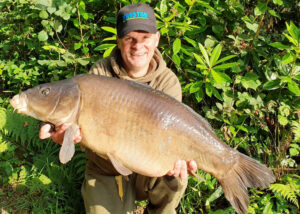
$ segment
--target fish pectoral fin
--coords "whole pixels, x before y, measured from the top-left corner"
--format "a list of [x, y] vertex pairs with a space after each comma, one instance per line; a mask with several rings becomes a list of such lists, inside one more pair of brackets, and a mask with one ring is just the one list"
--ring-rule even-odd
[[77, 132], [78, 132], [80, 126], [72, 124], [65, 132], [63, 141], [59, 154], [59, 158], [60, 162], [64, 164], [70, 161], [72, 158], [75, 152], [74, 137]]
[[107, 155], [112, 163], [114, 167], [121, 175], [126, 176], [133, 173], [130, 169], [126, 168], [122, 163], [115, 158], [112, 154], [108, 153], [107, 154]]

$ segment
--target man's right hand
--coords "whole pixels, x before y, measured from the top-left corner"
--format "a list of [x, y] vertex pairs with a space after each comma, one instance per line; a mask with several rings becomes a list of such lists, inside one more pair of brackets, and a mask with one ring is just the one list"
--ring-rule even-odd
[[[39, 135], [40, 139], [45, 139], [50, 137], [54, 142], [59, 144], [62, 145], [64, 137], [65, 131], [68, 129], [69, 125], [65, 124], [63, 124], [59, 126], [55, 127], [55, 132], [51, 131], [51, 125], [49, 124], [45, 124], [40, 128]], [[82, 140], [81, 133], [77, 133], [74, 139], [75, 144], [76, 143], [78, 143]]]

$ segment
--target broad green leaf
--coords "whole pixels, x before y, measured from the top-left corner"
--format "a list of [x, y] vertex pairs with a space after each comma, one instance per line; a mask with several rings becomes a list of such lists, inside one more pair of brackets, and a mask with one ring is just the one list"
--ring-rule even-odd
[[174, 62], [177, 66], [180, 66], [181, 62], [181, 60], [179, 56], [178, 55], [174, 55], [173, 53], [172, 58]]
[[300, 96], [300, 90], [298, 85], [295, 81], [291, 80], [288, 84], [288, 87], [287, 87], [289, 91], [296, 95], [296, 96]]
[[109, 56], [114, 48], [115, 48], [116, 45], [115, 45], [113, 46], [112, 46], [107, 49], [106, 50], [103, 55], [103, 58], [105, 58]]
[[89, 63], [89, 59], [87, 58], [79, 58], [77, 59], [78, 63], [79, 63], [84, 66], [88, 64]]
[[203, 55], [206, 62], [209, 66], [211, 66], [209, 62], [209, 58], [206, 50], [201, 43], [198, 43], [200, 50], [202, 54]]
[[198, 46], [197, 45], [197, 42], [192, 39], [189, 38], [185, 36], [182, 38], [194, 47]]
[[185, 0], [186, 4], [189, 4], [187, 5], [192, 6], [194, 4], [195, 0]]
[[251, 23], [247, 21], [244, 23], [246, 23], [246, 27], [254, 32], [256, 32], [258, 28], [258, 24], [256, 23]]
[[206, 65], [197, 64], [196, 67], [200, 69], [208, 69]]
[[291, 156], [294, 157], [292, 156], [297, 156], [299, 154], [299, 150], [298, 150], [294, 148], [290, 148], [289, 151]]
[[102, 41], [116, 41], [116, 35], [112, 35], [114, 36], [104, 38]]
[[62, 25], [60, 21], [56, 21], [54, 25], [55, 32], [56, 30], [58, 33], [61, 32], [62, 28], [63, 29]]
[[286, 23], [287, 29], [290, 35], [296, 42], [297, 43], [299, 41], [298, 34], [298, 29], [294, 24], [291, 20], [290, 25], [288, 25], [287, 21]]
[[114, 47], [117, 45], [115, 44], [102, 44], [98, 46], [93, 50], [98, 51], [105, 50], [109, 48]]
[[110, 32], [116, 35], [117, 33], [117, 32], [116, 28], [108, 27], [109, 26], [104, 26], [100, 28], [103, 29], [105, 31]]
[[256, 16], [264, 14], [267, 8], [267, 3], [265, 2], [263, 2], [259, 4], [255, 7], [254, 12]]
[[195, 97], [197, 101], [198, 102], [199, 102], [203, 99], [204, 95], [204, 94], [202, 89], [199, 90], [195, 93]]
[[212, 90], [213, 95], [218, 99], [221, 101], [223, 101], [223, 98], [222, 97], [216, 88], [213, 87]]
[[202, 89], [203, 82], [199, 81], [194, 83], [190, 86], [189, 93], [191, 93], [191, 94], [196, 92]]
[[213, 66], [215, 65], [217, 60], [219, 59], [222, 49], [222, 45], [220, 44], [218, 44], [214, 49], [211, 55], [210, 60], [210, 65]]
[[221, 70], [233, 67], [234, 66], [236, 66], [240, 63], [236, 62], [233, 62], [235, 63], [227, 63], [215, 66], [214, 69], [217, 70]]
[[294, 40], [294, 38], [290, 36], [285, 33], [282, 34], [286, 35], [284, 36], [288, 38], [288, 40], [296, 46], [297, 46], [297, 42], [295, 38]]
[[275, 79], [277, 80], [272, 80], [267, 82], [263, 85], [263, 89], [266, 90], [272, 90], [280, 88], [281, 85], [279, 84], [281, 83], [280, 79]]
[[213, 92], [213, 88], [211, 84], [210, 83], [206, 83], [205, 86], [206, 94], [210, 97], [211, 97]]
[[41, 12], [40, 10], [39, 17], [43, 19], [47, 19], [49, 17], [48, 13], [44, 10], [42, 10]]
[[268, 10], [269, 14], [280, 19], [282, 18], [273, 10]]
[[276, 48], [281, 49], [279, 50], [289, 49], [290, 47], [281, 43], [282, 42], [273, 42], [275, 43], [270, 43], [269, 45]]
[[173, 44], [173, 54], [175, 55], [180, 51], [181, 47], [181, 40], [178, 38], [176, 38]]
[[237, 56], [238, 55], [230, 55], [228, 56], [227, 56], [223, 58], [222, 58], [215, 63], [215, 65], [220, 64], [222, 62], [224, 62]]
[[273, 0], [273, 3], [278, 5], [282, 5], [283, 3], [283, 1], [281, 0]]
[[74, 50], [78, 50], [77, 49], [81, 48], [82, 44], [83, 43], [75, 43], [74, 46]]
[[204, 61], [203, 61], [202, 57], [195, 53], [193, 53], [193, 54], [197, 61], [203, 65], [205, 65]]
[[240, 125], [235, 126], [239, 129], [237, 130], [241, 130], [247, 133], [248, 133], [248, 130], [245, 126], [241, 125]]
[[261, 85], [261, 83], [258, 78], [258, 77], [259, 76], [254, 73], [252, 73], [248, 72], [243, 78], [242, 76], [241, 82], [244, 88], [245, 87], [246, 89], [251, 88], [255, 90], [256, 90], [259, 85]]
[[165, 14], [167, 10], [167, 1], [165, 0], [161, 0], [160, 5], [160, 11], [161, 17], [165, 17]]
[[288, 52], [283, 56], [282, 60], [282, 64], [285, 65], [294, 61], [295, 59], [295, 54], [294, 56], [292, 52]]
[[212, 26], [212, 30], [215, 34], [219, 35], [224, 33], [224, 28], [225, 30], [224, 26], [220, 25], [214, 25]]
[[55, 6], [50, 6], [52, 7], [47, 7], [47, 11], [51, 14], [54, 14], [52, 13], [56, 12], [56, 10], [57, 10]]
[[38, 37], [39, 41], [46, 41], [48, 39], [48, 35], [46, 31], [43, 30], [39, 32]]
[[272, 213], [272, 208], [273, 204], [269, 201], [266, 205], [264, 209], [262, 214], [272, 214], [273, 212]]
[[287, 125], [288, 123], [288, 119], [285, 117], [281, 115], [278, 115], [278, 122], [283, 126]]
[[227, 75], [224, 73], [213, 70], [211, 70], [211, 72], [212, 76], [216, 83], [220, 84], [221, 85], [225, 85], [223, 84], [228, 83], [232, 82], [231, 78]]

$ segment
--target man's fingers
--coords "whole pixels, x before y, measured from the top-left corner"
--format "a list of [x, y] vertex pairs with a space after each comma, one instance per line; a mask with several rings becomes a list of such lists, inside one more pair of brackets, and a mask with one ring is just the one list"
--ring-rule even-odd
[[193, 161], [189, 161], [188, 164], [189, 171], [190, 170], [194, 172], [196, 172], [198, 167], [197, 166], [196, 162], [192, 160]]
[[176, 161], [174, 169], [174, 175], [172, 176], [177, 177], [178, 177], [180, 173], [181, 169], [182, 162], [183, 161], [179, 160], [177, 161]]
[[39, 138], [41, 139], [45, 139], [51, 137], [51, 132], [50, 134], [51, 126], [50, 124], [46, 124], [42, 126], [39, 131]]
[[77, 129], [76, 134], [75, 132], [74, 143], [76, 144], [80, 142], [81, 142], [82, 138], [81, 133], [81, 129]]
[[187, 171], [187, 165], [186, 161], [182, 160], [181, 163], [181, 167], [180, 176], [179, 174], [180, 178], [184, 179], [187, 178], [187, 174], [188, 176]]

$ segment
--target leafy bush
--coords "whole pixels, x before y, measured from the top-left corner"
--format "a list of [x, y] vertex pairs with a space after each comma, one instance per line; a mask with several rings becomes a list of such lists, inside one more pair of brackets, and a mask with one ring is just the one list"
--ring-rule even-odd
[[[300, 91], [299, 87], [300, 75], [299, 54], [300, 50], [299, 5], [298, 1], [286, 0], [250, 1], [245, 0], [227, 1], [189, 0], [136, 1], [56, 0], [51, 1], [45, 0], [30, 1], [24, 0], [5, 0], [0, 3], [0, 106], [0, 144], [1, 206], [13, 212], [51, 212], [62, 213], [83, 210], [79, 189], [83, 176], [85, 159], [83, 153], [77, 154], [74, 160], [66, 166], [60, 165], [57, 160], [58, 146], [49, 141], [39, 141], [38, 136], [38, 122], [30, 118], [13, 114], [8, 104], [9, 97], [20, 91], [42, 83], [67, 78], [79, 73], [85, 73], [97, 59], [108, 56], [116, 44], [115, 16], [121, 6], [137, 2], [145, 2], [154, 7], [157, 17], [157, 23], [161, 34], [160, 49], [168, 65], [178, 76], [182, 85], [184, 96], [184, 102], [206, 117], [220, 138], [236, 149], [260, 161], [273, 169], [278, 179], [276, 184], [272, 184], [269, 190], [251, 190], [249, 213], [296, 213], [299, 208], [299, 171], [300, 111]], [[190, 178], [190, 185], [178, 209], [179, 213], [234, 213], [224, 196], [215, 178], [203, 172], [199, 172], [206, 182]], [[47, 198], [47, 202], [39, 200], [41, 196]]]

